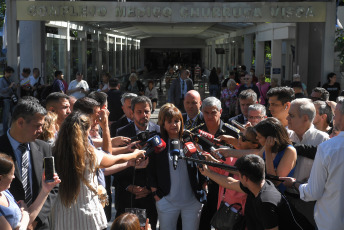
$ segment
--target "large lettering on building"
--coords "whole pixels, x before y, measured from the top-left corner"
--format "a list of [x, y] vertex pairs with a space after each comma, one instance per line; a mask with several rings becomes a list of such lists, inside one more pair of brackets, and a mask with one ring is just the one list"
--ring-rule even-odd
[[183, 22], [214, 22], [324, 22], [326, 14], [326, 2], [244, 2], [228, 3], [213, 2], [209, 3], [201, 2], [144, 2], [93, 2], [75, 1], [71, 2], [61, 1], [17, 1], [17, 20], [45, 20], [92, 21], [147, 22], [176, 23]]

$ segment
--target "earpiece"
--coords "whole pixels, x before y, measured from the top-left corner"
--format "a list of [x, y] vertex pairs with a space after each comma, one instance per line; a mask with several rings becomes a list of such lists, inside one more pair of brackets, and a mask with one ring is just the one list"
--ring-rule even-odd
[[285, 110], [287, 110], [288, 106], [287, 107], [286, 105]]

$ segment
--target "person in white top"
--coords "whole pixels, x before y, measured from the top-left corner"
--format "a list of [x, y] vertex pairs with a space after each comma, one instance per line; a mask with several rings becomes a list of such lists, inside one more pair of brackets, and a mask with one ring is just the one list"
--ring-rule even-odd
[[78, 72], [76, 75], [76, 79], [71, 82], [70, 83], [67, 92], [67, 94], [73, 96], [78, 99], [79, 99], [86, 96], [89, 91], [89, 87], [87, 82], [84, 79], [83, 81], [83, 77], [82, 73]]
[[316, 154], [308, 183], [302, 184], [294, 178], [279, 178], [283, 179], [286, 186], [293, 187], [300, 192], [300, 198], [305, 201], [316, 201], [314, 212], [315, 221], [318, 229], [321, 230], [344, 229], [344, 220], [343, 216], [344, 210], [344, 185], [343, 181], [344, 169], [344, 144], [344, 97], [338, 97], [338, 102], [335, 111], [335, 124], [339, 127], [340, 131], [339, 135], [319, 145]]
[[[312, 123], [314, 119], [316, 112], [314, 105], [310, 99], [303, 98], [299, 98], [292, 101], [289, 109], [287, 118], [288, 124], [288, 128], [292, 132], [289, 132], [291, 141], [297, 144], [302, 144], [316, 146], [329, 139], [329, 135], [326, 133], [316, 129]], [[314, 204], [313, 202], [304, 202], [298, 198], [297, 194], [292, 190], [290, 189], [286, 191], [286, 195], [290, 202], [294, 205], [296, 209], [300, 212], [314, 225], [315, 225], [313, 214]], [[311, 159], [298, 155], [297, 162], [295, 169], [294, 176], [298, 181], [302, 182], [306, 182], [310, 175], [311, 170], [313, 163], [313, 159]]]

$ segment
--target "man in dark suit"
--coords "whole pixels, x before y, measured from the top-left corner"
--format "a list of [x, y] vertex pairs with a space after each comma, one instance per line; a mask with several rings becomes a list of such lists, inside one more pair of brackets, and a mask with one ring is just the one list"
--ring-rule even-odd
[[109, 81], [109, 90], [106, 94], [108, 95], [107, 99], [108, 103], [108, 109], [110, 112], [109, 118], [109, 122], [111, 123], [115, 122], [121, 118], [124, 114], [123, 110], [118, 109], [121, 107], [121, 102], [122, 92], [118, 89], [120, 89], [120, 84], [117, 78], [111, 78]]
[[184, 107], [186, 112], [182, 114], [184, 123], [184, 128], [188, 130], [192, 129], [192, 128], [204, 123], [203, 115], [201, 111], [200, 110], [202, 103], [200, 94], [197, 91], [193, 90], [189, 90], [185, 95], [184, 103]]
[[181, 112], [185, 112], [184, 107], [184, 103], [183, 103], [185, 96], [185, 95], [189, 90], [193, 90], [194, 88], [192, 80], [189, 78], [190, 72], [186, 69], [182, 69], [179, 77], [173, 81], [170, 88], [171, 98], [171, 103], [173, 103]]
[[[26, 100], [22, 100], [15, 108], [12, 119], [11, 126], [7, 133], [0, 137], [0, 151], [12, 157], [15, 165], [15, 177], [12, 182], [9, 190], [17, 201], [24, 200], [28, 207], [30, 206], [37, 197], [42, 187], [43, 161], [44, 157], [50, 157], [52, 154], [50, 145], [40, 140], [35, 140], [42, 132], [42, 127], [46, 113], [46, 110], [40, 105], [34, 102]], [[57, 194], [57, 188], [54, 188], [49, 195], [41, 210], [33, 224], [34, 229], [49, 229], [49, 217], [52, 206]]]
[[127, 125], [132, 121], [133, 121], [133, 113], [131, 107], [131, 100], [136, 97], [137, 97], [137, 95], [133, 93], [126, 93], [122, 95], [121, 99], [122, 109], [124, 113], [124, 114], [119, 120], [115, 122], [111, 125], [110, 130], [111, 137], [117, 136], [116, 135], [118, 129]]
[[[149, 218], [152, 229], [156, 229], [157, 215], [154, 199], [149, 188], [147, 188], [148, 173], [146, 168], [142, 169], [135, 169], [135, 167], [131, 167], [114, 175], [114, 179], [116, 182], [116, 188], [115, 201], [117, 213], [116, 217], [125, 212], [125, 208], [142, 208], [147, 210], [147, 217]], [[117, 136], [133, 137], [139, 133], [145, 131], [153, 132], [154, 131], [160, 133], [160, 127], [157, 125], [149, 121], [151, 114], [152, 105], [150, 99], [144, 96], [141, 96], [131, 99], [131, 106], [133, 113], [133, 118], [134, 122], [127, 125], [117, 130]]]
[[230, 121], [234, 120], [244, 125], [247, 123], [248, 119], [248, 107], [253, 104], [258, 103], [257, 98], [257, 94], [251, 89], [246, 89], [248, 90], [243, 90], [238, 96], [241, 113], [238, 115], [229, 119], [228, 122], [229, 123], [231, 124], [232, 122]]

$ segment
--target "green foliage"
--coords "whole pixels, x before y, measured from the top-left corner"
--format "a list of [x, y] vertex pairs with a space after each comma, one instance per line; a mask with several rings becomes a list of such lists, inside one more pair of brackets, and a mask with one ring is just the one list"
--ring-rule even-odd
[[6, 1], [4, 0], [0, 0], [0, 27], [2, 27], [4, 22], [5, 13], [6, 9]]
[[343, 65], [344, 63], [344, 30], [342, 29], [337, 29], [336, 32], [335, 47], [335, 51], [338, 52], [338, 57], [340, 61], [341, 65]]

